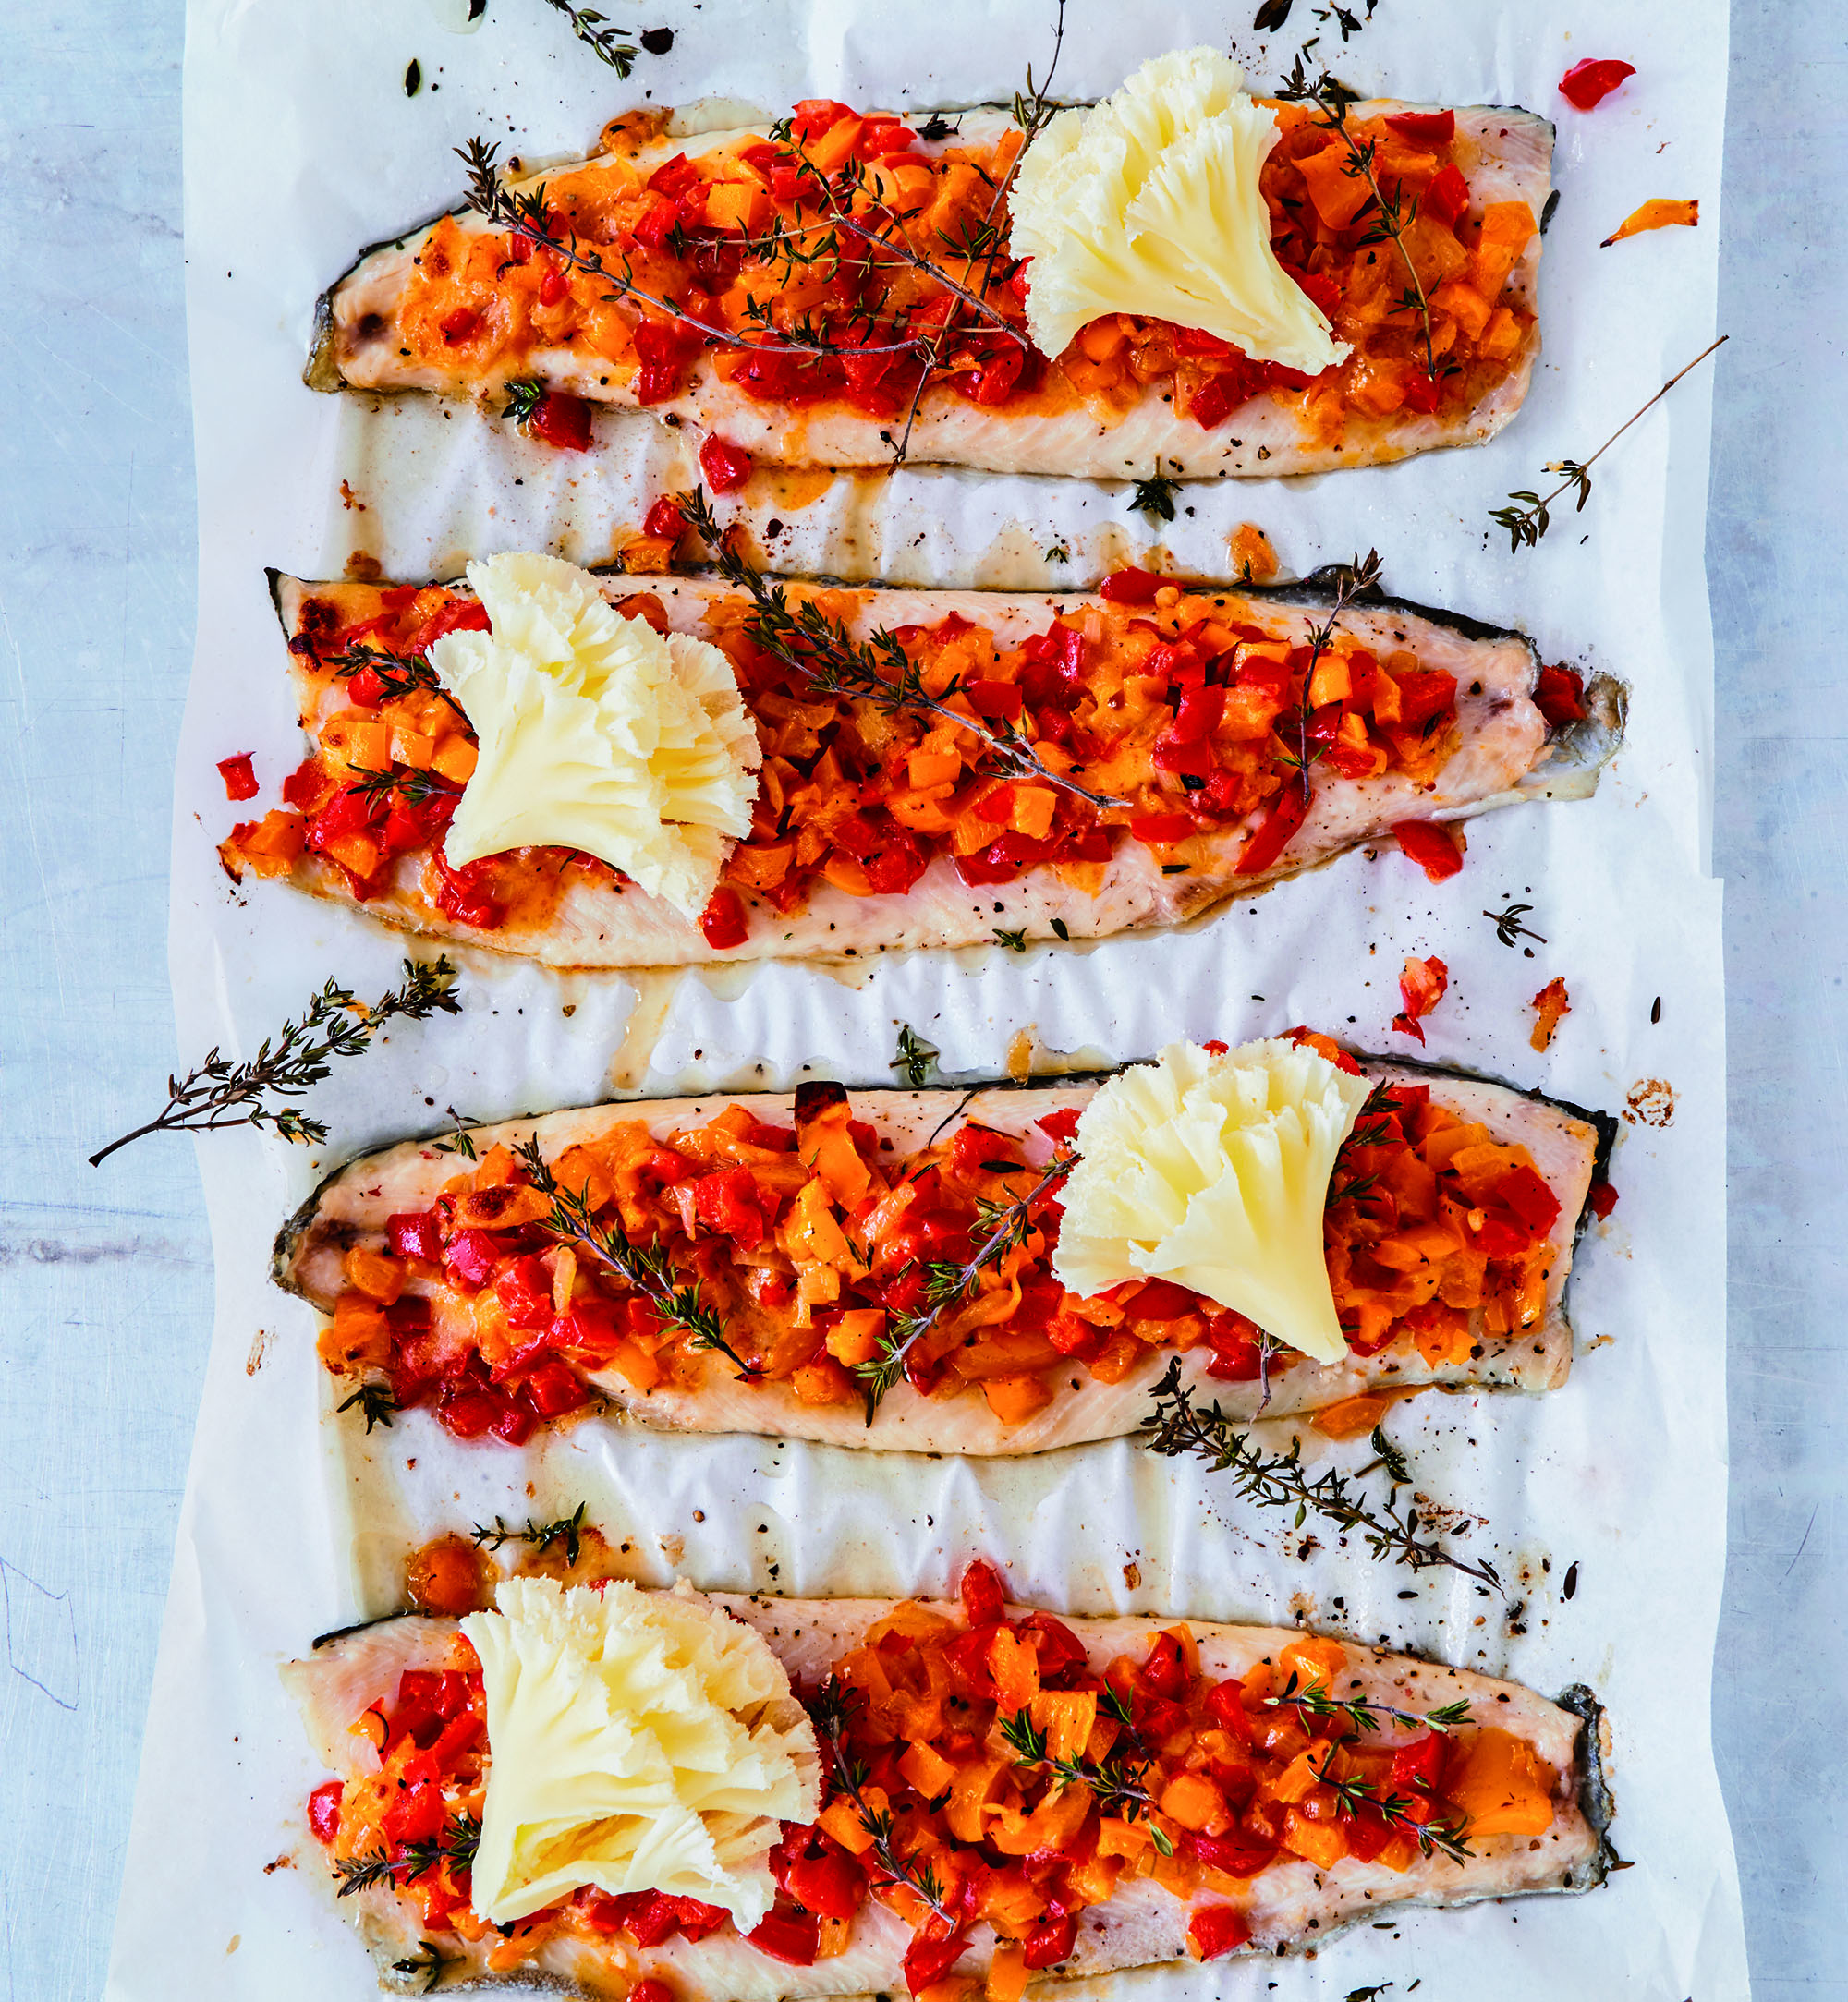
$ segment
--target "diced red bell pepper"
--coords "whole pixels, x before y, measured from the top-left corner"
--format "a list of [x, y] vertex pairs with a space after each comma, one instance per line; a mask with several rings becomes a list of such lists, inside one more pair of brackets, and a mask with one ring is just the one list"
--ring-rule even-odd
[[1559, 729], [1571, 722], [1582, 720], [1587, 715], [1583, 677], [1574, 671], [1562, 667], [1543, 667], [1538, 675], [1533, 700], [1550, 728]]
[[1419, 213], [1432, 216], [1447, 227], [1453, 227], [1468, 209], [1470, 195], [1468, 182], [1454, 163], [1445, 165], [1432, 179], [1420, 200]]
[[1076, 1917], [1074, 1912], [1060, 1918], [1049, 1918], [1030, 1930], [1025, 1940], [1024, 1963], [1028, 1970], [1040, 1970], [1057, 1966], [1070, 1957], [1076, 1941]]
[[971, 888], [1013, 881], [1024, 868], [1047, 858], [1052, 851], [1052, 843], [1012, 833], [1002, 836], [986, 847], [956, 858], [954, 866], [962, 880]]
[[1448, 967], [1441, 959], [1407, 957], [1399, 982], [1403, 1007], [1392, 1024], [1393, 1030], [1414, 1036], [1422, 1044], [1426, 1038], [1418, 1023], [1435, 1008], [1448, 989]]
[[1635, 67], [1619, 59], [1586, 59], [1573, 66], [1561, 79], [1559, 90], [1575, 108], [1588, 113], [1635, 73]]
[[493, 1391], [480, 1389], [444, 1391], [439, 1400], [437, 1414], [440, 1422], [453, 1436], [464, 1438], [480, 1438], [488, 1431], [505, 1408], [504, 1400]]
[[748, 453], [713, 433], [708, 436], [699, 448], [699, 460], [708, 484], [715, 494], [730, 492], [744, 485], [752, 469], [752, 460]]
[[444, 1251], [444, 1261], [452, 1273], [472, 1289], [484, 1286], [492, 1277], [500, 1254], [498, 1245], [491, 1232], [477, 1229], [465, 1229], [456, 1233]]
[[1391, 830], [1404, 853], [1422, 868], [1432, 882], [1442, 881], [1461, 871], [1465, 857], [1456, 841], [1444, 824], [1417, 819], [1398, 824]]
[[527, 1254], [500, 1271], [494, 1279], [494, 1289], [511, 1326], [521, 1330], [547, 1327], [553, 1318], [551, 1273], [536, 1255]]
[[1012, 720], [1019, 717], [1024, 710], [1025, 699], [1021, 687], [1015, 684], [997, 679], [980, 679], [966, 683], [964, 691], [976, 712], [984, 718]]
[[1401, 727], [1406, 729], [1417, 728], [1453, 707], [1457, 685], [1455, 676], [1440, 670], [1412, 669], [1394, 677], [1398, 684], [1401, 707]]
[[1510, 1259], [1523, 1256], [1533, 1242], [1532, 1233], [1510, 1212], [1485, 1205], [1480, 1209], [1481, 1222], [1471, 1233], [1476, 1249], [1489, 1259]]
[[1047, 632], [1030, 638], [1023, 648], [1024, 662], [1019, 681], [1027, 699], [1037, 707], [1051, 703], [1069, 703], [1084, 676], [1084, 637], [1076, 628], [1056, 623]]
[[765, 1195], [748, 1170], [742, 1167], [715, 1171], [700, 1177], [694, 1184], [695, 1207], [699, 1219], [714, 1232], [731, 1237], [742, 1249], [750, 1250], [761, 1244], [768, 1233]]
[[591, 446], [591, 406], [587, 400], [563, 391], [548, 391], [538, 402], [523, 427], [527, 434], [555, 449], [587, 452]]
[[1197, 1833], [1191, 1838], [1191, 1847], [1198, 1861], [1206, 1866], [1222, 1870], [1234, 1876], [1250, 1877], [1264, 1868], [1276, 1855], [1275, 1848], [1256, 1839], [1242, 1831], [1218, 1838]]
[[1207, 1338], [1213, 1355], [1207, 1373], [1216, 1380], [1244, 1382], [1257, 1380], [1262, 1373], [1262, 1359], [1257, 1326], [1242, 1315], [1229, 1313], [1212, 1315], [1207, 1322]]
[[480, 327], [483, 317], [480, 312], [469, 308], [458, 308], [445, 316], [440, 323], [440, 330], [446, 345], [454, 346], [473, 336]]
[[1440, 146], [1450, 143], [1455, 136], [1455, 118], [1453, 110], [1447, 109], [1438, 112], [1407, 112], [1388, 115], [1385, 122], [1391, 130], [1399, 136], [1422, 145]]
[[340, 1779], [331, 1779], [313, 1790], [308, 1799], [307, 1817], [310, 1833], [324, 1845], [331, 1845], [338, 1835], [341, 1802], [345, 1785]]
[[1245, 842], [1234, 872], [1241, 875], [1258, 875], [1273, 867], [1305, 819], [1308, 805], [1308, 786], [1294, 772], [1287, 775], [1282, 791], [1266, 806], [1263, 819]]
[[1125, 566], [1103, 579], [1099, 588], [1100, 595], [1108, 601], [1120, 604], [1146, 604], [1153, 601], [1156, 592], [1166, 580], [1158, 575], [1135, 566]]
[[849, 106], [835, 100], [798, 100], [790, 121], [791, 133], [800, 141], [806, 143], [820, 137], [841, 120], [857, 115]]
[[431, 1841], [441, 1833], [448, 1813], [442, 1786], [434, 1772], [434, 1762], [427, 1753], [413, 1759], [406, 1769], [407, 1775], [429, 1760], [431, 1772], [407, 1779], [382, 1819], [381, 1828], [388, 1840], [395, 1844], [409, 1844]]
[[1187, 1678], [1185, 1665], [1178, 1641], [1171, 1634], [1163, 1632], [1156, 1635], [1150, 1644], [1149, 1652], [1137, 1671], [1138, 1685], [1145, 1693], [1168, 1702], [1176, 1701], [1185, 1689]]
[[665, 494], [652, 503], [644, 519], [644, 534], [652, 539], [677, 540], [686, 531], [686, 520], [678, 496]]
[[1545, 1236], [1554, 1225], [1562, 1206], [1555, 1193], [1533, 1167], [1519, 1165], [1506, 1172], [1496, 1183], [1494, 1193], [1497, 1199], [1507, 1206], [1530, 1230], [1536, 1239]]
[[1588, 1193], [1587, 1203], [1594, 1215], [1601, 1220], [1608, 1218], [1616, 1206], [1619, 1199], [1617, 1190], [1607, 1181], [1599, 1181], [1593, 1183]]
[[667, 1983], [658, 1977], [649, 1976], [638, 1982], [627, 1991], [626, 2002], [677, 2002], [674, 1992]]
[[565, 1364], [553, 1358], [543, 1362], [528, 1373], [524, 1386], [524, 1395], [542, 1418], [556, 1418], [588, 1401], [590, 1392], [578, 1377]]
[[769, 1957], [794, 1967], [812, 1966], [819, 1952], [819, 1917], [813, 1912], [779, 1905], [773, 1908], [755, 1929], [746, 1935], [748, 1943]]
[[701, 932], [708, 945], [716, 951], [730, 950], [745, 942], [749, 934], [743, 904], [737, 892], [722, 885], [713, 893], [701, 914], [699, 921]]
[[439, 909], [461, 923], [484, 931], [498, 928], [505, 914], [492, 892], [492, 876], [487, 858], [455, 868], [450, 865], [441, 845], [432, 851], [438, 868], [438, 883], [434, 900]]
[[1055, 1142], [1068, 1142], [1075, 1136], [1080, 1113], [1076, 1108], [1066, 1107], [1042, 1116], [1035, 1122], [1036, 1125]]
[[678, 392], [692, 344], [678, 326], [653, 320], [643, 320], [633, 330], [633, 339], [641, 365], [636, 385], [638, 403], [650, 405], [664, 401]]
[[227, 800], [240, 801], [255, 797], [260, 790], [252, 768], [252, 754], [240, 754], [218, 762], [217, 767], [225, 784]]
[[1441, 1778], [1447, 1753], [1447, 1741], [1441, 1734], [1431, 1732], [1395, 1748], [1388, 1785], [1390, 1794], [1417, 1793], [1429, 1795], [1436, 1791]]
[[784, 1882], [790, 1896], [808, 1911], [822, 1917], [843, 1920], [854, 1918], [866, 1896], [868, 1881], [865, 1873], [849, 1854], [822, 1837], [809, 1847], [819, 1849], [819, 1853], [803, 1856], [790, 1865]]
[[1227, 1680], [1209, 1685], [1204, 1697], [1205, 1706], [1217, 1727], [1242, 1742], [1251, 1742], [1251, 1717], [1244, 1705], [1242, 1683], [1235, 1680]]
[[1209, 737], [1218, 728], [1223, 714], [1226, 692], [1222, 685], [1202, 686], [1185, 690], [1175, 719], [1169, 734], [1180, 743], [1194, 743]]
[[653, 171], [649, 176], [646, 184], [650, 190], [675, 200], [687, 192], [700, 179], [699, 169], [682, 152], [677, 153]]
[[929, 854], [921, 843], [881, 815], [876, 822], [867, 822], [872, 836], [871, 844], [854, 857], [863, 865], [870, 889], [877, 894], [903, 894], [909, 891], [929, 865]]
[[1187, 778], [1197, 778], [1204, 782], [1216, 767], [1211, 746], [1204, 741], [1184, 742], [1172, 728], [1157, 737], [1151, 755], [1151, 761], [1157, 770]]
[[904, 1971], [909, 1993], [915, 1996], [944, 1977], [965, 1949], [967, 1940], [959, 1930], [944, 1939], [932, 1939], [920, 1935], [914, 1937], [904, 1957]]
[[1404, 404], [1405, 408], [1419, 414], [1431, 414], [1437, 411], [1441, 403], [1442, 386], [1441, 379], [1427, 373], [1421, 369], [1416, 369], [1405, 381]]
[[957, 1588], [971, 1629], [993, 1625], [1003, 1619], [1006, 1596], [1004, 1583], [998, 1570], [984, 1559], [971, 1559], [963, 1573]]
[[1088, 1668], [1088, 1657], [1084, 1646], [1073, 1631], [1048, 1612], [1035, 1608], [1015, 1624], [1015, 1632], [1022, 1639], [1032, 1636], [1038, 1659], [1040, 1676], [1042, 1686], [1054, 1689], [1069, 1685]]
[[414, 654], [426, 652], [435, 640], [454, 631], [490, 631], [491, 622], [485, 607], [473, 598], [453, 597], [447, 599], [419, 624], [407, 643], [407, 650]]
[[1189, 1953], [1202, 1961], [1222, 1957], [1246, 1944], [1251, 1937], [1250, 1927], [1237, 1909], [1228, 1905], [1214, 1905], [1198, 1909], [1190, 1918], [1187, 1935]]
[[949, 378], [951, 385], [963, 398], [982, 406], [992, 406], [1006, 403], [1019, 385], [1027, 359], [1026, 349], [1009, 343], [985, 359], [977, 370], [957, 369]]

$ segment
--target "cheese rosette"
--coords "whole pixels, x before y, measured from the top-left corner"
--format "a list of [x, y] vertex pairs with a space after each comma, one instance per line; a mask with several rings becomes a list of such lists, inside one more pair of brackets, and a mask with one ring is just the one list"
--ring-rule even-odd
[[1063, 1189], [1064, 1216], [1052, 1269], [1066, 1289], [1088, 1296], [1140, 1277], [1168, 1279], [1248, 1317], [1270, 1335], [1319, 1362], [1335, 1363], [1347, 1354], [1324, 1258], [1322, 1220], [1333, 1162], [1369, 1092], [1366, 1077], [1346, 1074], [1313, 1050], [1276, 1037], [1220, 1054], [1189, 1043], [1168, 1046], [1154, 1064], [1135, 1065], [1105, 1083], [1081, 1114], [1073, 1142], [1081, 1159]]
[[468, 577], [491, 621], [491, 630], [450, 633], [431, 646], [430, 661], [477, 732], [480, 757], [445, 835], [445, 855], [456, 866], [522, 845], [578, 848], [610, 864], [689, 917], [697, 917], [711, 896], [732, 843], [748, 832], [762, 753], [727, 659], [715, 645], [683, 633], [663, 634], [611, 607], [590, 574], [555, 557], [507, 553], [468, 565]]
[[1029, 333], [1046, 355], [1062, 354], [1085, 324], [1114, 311], [1156, 317], [1227, 340], [1251, 357], [1314, 375], [1345, 358], [1350, 348], [1333, 339], [1330, 321], [1286, 272], [1271, 249], [1270, 212], [1259, 185], [1259, 171], [1279, 133], [1274, 116], [1246, 93], [1242, 67], [1209, 46], [1166, 53], [1147, 62], [1105, 102], [1057, 113], [1026, 150], [1010, 192], [1012, 254], [1031, 259], [1026, 308]]
[[496, 1611], [468, 1615], [461, 1627], [481, 1661], [491, 1758], [472, 1885], [473, 1906], [490, 1923], [505, 1925], [591, 1885], [613, 1896], [650, 1889], [724, 1907], [743, 1933], [760, 1924], [776, 1896], [767, 1859], [784, 1821], [811, 1822], [820, 1808], [820, 1766], [813, 1727], [793, 1693], [785, 1668], [760, 1636], [682, 1583], [674, 1593], [642, 1592], [626, 1582], [566, 1589], [547, 1579], [506, 1579], [496, 1589]]

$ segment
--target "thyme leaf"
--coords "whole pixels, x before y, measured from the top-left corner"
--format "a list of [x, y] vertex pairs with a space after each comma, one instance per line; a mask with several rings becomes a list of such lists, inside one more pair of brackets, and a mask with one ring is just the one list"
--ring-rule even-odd
[[914, 1088], [923, 1086], [932, 1065], [941, 1054], [937, 1047], [920, 1038], [908, 1024], [901, 1024], [896, 1045], [890, 1068], [904, 1071]]
[[1214, 1473], [1231, 1473], [1238, 1496], [1259, 1508], [1293, 1510], [1298, 1526], [1312, 1513], [1342, 1532], [1360, 1532], [1371, 1557], [1418, 1571], [1445, 1566], [1499, 1593], [1502, 1588], [1495, 1569], [1486, 1560], [1472, 1562], [1417, 1533], [1422, 1526], [1414, 1505], [1402, 1510], [1392, 1498], [1377, 1504], [1357, 1490], [1349, 1475], [1332, 1467], [1312, 1477], [1301, 1462], [1301, 1440], [1294, 1438], [1286, 1453], [1267, 1456], [1217, 1403], [1201, 1412], [1181, 1379], [1181, 1359], [1175, 1356], [1155, 1391], [1155, 1405], [1141, 1424], [1142, 1444], [1161, 1457], [1198, 1457]]
[[1383, 1719], [1415, 1728], [1421, 1727], [1444, 1734], [1468, 1722], [1471, 1708], [1465, 1699], [1421, 1713], [1409, 1712], [1395, 1706], [1362, 1698], [1343, 1700], [1334, 1698], [1317, 1681], [1301, 1682], [1294, 1669], [1283, 1691], [1262, 1699], [1268, 1707], [1289, 1707], [1319, 1718], [1343, 1718], [1360, 1733], [1379, 1731]]
[[404, 960], [404, 980], [371, 1003], [363, 1003], [332, 978], [310, 999], [298, 1020], [286, 1021], [276, 1037], [265, 1038], [252, 1058], [235, 1064], [214, 1046], [185, 1080], [168, 1077], [168, 1103], [158, 1115], [88, 1157], [92, 1167], [135, 1139], [155, 1132], [203, 1133], [248, 1124], [303, 1146], [326, 1139], [327, 1125], [292, 1106], [271, 1101], [300, 1098], [329, 1075], [334, 1059], [359, 1055], [388, 1023], [397, 1017], [420, 1022], [438, 1013], [457, 1013], [462, 1006], [455, 992], [456, 971], [445, 956], [432, 962]]
[[723, 1317], [703, 1301], [698, 1280], [683, 1284], [667, 1245], [638, 1245], [617, 1216], [601, 1223], [591, 1213], [581, 1193], [560, 1184], [541, 1152], [537, 1140], [529, 1138], [513, 1148], [535, 1187], [552, 1200], [552, 1211], [538, 1226], [561, 1241], [580, 1248], [612, 1268], [630, 1287], [644, 1296], [663, 1322], [687, 1333], [694, 1348], [721, 1353], [736, 1365], [741, 1377], [752, 1378], [760, 1375], [727, 1342]]
[[1012, 952], [1023, 953], [1027, 951], [1027, 939], [1025, 928], [1011, 930], [996, 927], [992, 935], [998, 944]]
[[402, 697], [419, 689], [438, 693], [450, 700], [435, 670], [425, 655], [407, 655], [360, 643], [322, 663], [334, 666], [338, 678], [348, 679], [364, 670], [370, 670], [381, 685], [384, 698]]
[[350, 768], [351, 788], [375, 807], [388, 807], [399, 798], [411, 805], [421, 805], [436, 799], [459, 798], [462, 788], [437, 774], [395, 763], [386, 769]]
[[684, 521], [707, 548], [719, 575], [752, 600], [746, 628], [750, 639], [801, 673], [820, 695], [868, 700], [887, 715], [910, 711], [937, 718], [975, 737], [995, 775], [1040, 779], [1106, 810], [1129, 802], [1093, 791], [1046, 765], [1023, 730], [1013, 724], [988, 724], [950, 706], [962, 685], [955, 676], [935, 695], [926, 686], [921, 671], [894, 635], [881, 627], [864, 641], [853, 639], [841, 622], [829, 616], [812, 599], [792, 605], [783, 584], [770, 582], [740, 554], [721, 528], [701, 486], [678, 498]]
[[1357, 599], [1379, 585], [1383, 566], [1377, 551], [1370, 549], [1364, 559], [1356, 554], [1349, 564], [1337, 568], [1334, 598], [1322, 623], [1310, 632], [1309, 657], [1303, 673], [1303, 690], [1286, 737], [1283, 727], [1276, 732], [1283, 747], [1282, 763], [1295, 770], [1307, 805], [1312, 795], [1311, 769], [1327, 751], [1328, 744], [1317, 742], [1313, 727], [1312, 685], [1318, 663], [1331, 644], [1341, 618]]
[[535, 1557], [543, 1555], [554, 1543], [563, 1543], [566, 1566], [576, 1567], [578, 1558], [587, 1504], [581, 1501], [571, 1515], [539, 1523], [529, 1515], [524, 1528], [510, 1528], [497, 1513], [491, 1527], [476, 1523], [472, 1529], [472, 1539], [478, 1547], [497, 1553], [508, 1541], [533, 1545]]
[[1689, 373], [1731, 337], [1723, 334], [1672, 377], [1584, 462], [1566, 459], [1548, 463], [1543, 469], [1562, 476], [1559, 485], [1544, 495], [1527, 489], [1509, 494], [1509, 501], [1525, 504], [1490, 510], [1489, 518], [1509, 533], [1511, 553], [1537, 546], [1550, 526], [1550, 506], [1569, 491], [1576, 491], [1575, 513], [1583, 510], [1591, 493], [1590, 467], [1657, 403], [1660, 401]]
[[1369, 1809], [1392, 1828], [1414, 1838], [1423, 1857], [1438, 1851], [1460, 1865], [1471, 1855], [1465, 1821], [1423, 1821], [1413, 1814], [1413, 1800], [1401, 1794], [1385, 1792], [1361, 1776], [1338, 1778], [1331, 1769], [1341, 1748], [1336, 1741], [1330, 1741], [1319, 1769], [1310, 1768], [1318, 1781], [1332, 1789], [1341, 1818], [1356, 1819], [1363, 1808]]

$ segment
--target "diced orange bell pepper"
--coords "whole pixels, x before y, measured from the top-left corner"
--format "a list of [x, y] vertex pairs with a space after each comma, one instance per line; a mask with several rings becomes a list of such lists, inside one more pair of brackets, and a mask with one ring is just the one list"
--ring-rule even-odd
[[1311, 1417], [1310, 1423], [1326, 1437], [1339, 1440], [1354, 1438], [1368, 1432], [1379, 1424], [1395, 1402], [1416, 1392], [1404, 1390], [1362, 1394], [1325, 1407]]
[[1279, 1687], [1287, 1688], [1294, 1675], [1297, 1692], [1313, 1686], [1331, 1691], [1347, 1663], [1346, 1650], [1341, 1643], [1322, 1636], [1306, 1635], [1292, 1640], [1280, 1650], [1276, 1665]]
[[1040, 1690], [1038, 1651], [1004, 1627], [992, 1635], [987, 1650], [987, 1666], [995, 1684], [998, 1715], [1009, 1718], [1028, 1706]]
[[343, 1258], [344, 1275], [358, 1291], [382, 1306], [389, 1306], [402, 1295], [407, 1275], [401, 1261], [363, 1245], [354, 1245], [347, 1250]]
[[1522, 201], [1490, 203], [1484, 211], [1480, 236], [1471, 257], [1470, 279], [1486, 302], [1493, 302], [1499, 296], [1513, 268], [1538, 228], [1530, 206]]
[[1283, 1847], [1307, 1860], [1322, 1870], [1331, 1869], [1347, 1854], [1346, 1838], [1339, 1825], [1333, 1822], [1311, 1820], [1295, 1806], [1285, 1809]]
[[955, 1777], [955, 1768], [929, 1743], [916, 1742], [909, 1745], [898, 1763], [900, 1771], [921, 1796], [931, 1801], [950, 1788]]
[[1344, 143], [1332, 136], [1320, 152], [1299, 158], [1295, 164], [1306, 183], [1319, 219], [1331, 229], [1345, 228], [1371, 197], [1366, 176], [1356, 171]]
[[1554, 1775], [1526, 1741], [1500, 1728], [1489, 1727], [1459, 1740], [1445, 1772], [1443, 1792], [1467, 1818], [1471, 1838], [1494, 1835], [1538, 1836], [1552, 1826]]
[[885, 1334], [887, 1316], [882, 1309], [848, 1309], [827, 1333], [825, 1343], [828, 1352], [836, 1361], [848, 1367], [871, 1361], [878, 1354]]
[[1018, 2002], [1026, 1988], [1027, 1978], [1024, 1947], [1017, 1943], [1010, 1942], [996, 1947], [991, 1960], [985, 1984], [985, 2002]]
[[[847, 1797], [842, 1795], [821, 1812], [817, 1823], [823, 1832], [851, 1854], [862, 1855], [873, 1847], [873, 1838], [865, 1828], [860, 1809]], [[877, 1814], [886, 1809], [887, 1798], [882, 1789], [869, 1786], [862, 1791], [868, 1812]]]
[[1212, 1780], [1198, 1773], [1182, 1772], [1168, 1781], [1160, 1800], [1161, 1812], [1184, 1828], [1214, 1837], [1222, 1834], [1233, 1822], [1223, 1793]]
[[1003, 1425], [1013, 1426], [1023, 1424], [1045, 1408], [1052, 1400], [1052, 1392], [1040, 1376], [1028, 1373], [989, 1377], [982, 1381], [983, 1393], [992, 1414]]

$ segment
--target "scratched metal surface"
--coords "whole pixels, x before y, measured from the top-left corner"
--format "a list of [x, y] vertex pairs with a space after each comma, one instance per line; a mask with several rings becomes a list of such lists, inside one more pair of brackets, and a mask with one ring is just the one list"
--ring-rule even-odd
[[[0, 1568], [7, 1671], [0, 1679], [0, 1971], [8, 2002], [94, 1994], [104, 1961], [210, 1308], [210, 1255], [191, 1159], [182, 1145], [149, 1142], [94, 1172], [83, 1153], [157, 1100], [174, 1054], [164, 950], [170, 770], [192, 638], [194, 520], [181, 296], [178, 0], [85, 0], [53, 10], [9, 6], [0, 93], [0, 265], [11, 295], [0, 326], [8, 403], [0, 433]], [[1837, 1802], [1842, 1686], [1843, 1292], [1848, 1241], [1842, 987], [1848, 918], [1840, 801], [1848, 785], [1842, 724], [1848, 437], [1848, 232], [1838, 191], [1848, 180], [1848, 28], [1837, 0], [1738, 0], [1734, 15], [1720, 322], [1736, 336], [1720, 369], [1709, 552], [1720, 681], [1715, 865], [1727, 879], [1732, 1086], [1732, 1547], [1716, 1691], [1717, 1749], [1732, 1811], [1758, 1996], [1848, 1995], [1837, 1933], [1848, 1893], [1848, 1843]], [[1615, 46], [1622, 7], [1601, 13]]]

